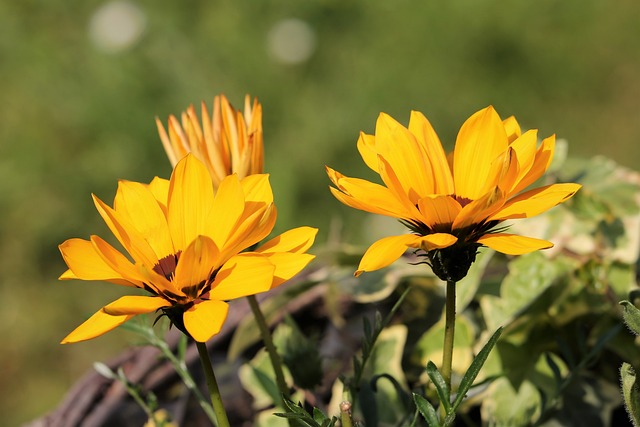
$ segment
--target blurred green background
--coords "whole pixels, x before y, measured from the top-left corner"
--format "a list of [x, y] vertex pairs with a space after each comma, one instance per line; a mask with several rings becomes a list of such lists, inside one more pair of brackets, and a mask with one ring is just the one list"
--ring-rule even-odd
[[326, 240], [330, 226], [341, 222], [345, 240], [364, 244], [363, 214], [340, 205], [328, 192], [324, 164], [352, 176], [372, 177], [358, 157], [355, 143], [360, 129], [372, 134], [377, 114], [383, 110], [406, 124], [411, 109], [423, 110], [450, 149], [460, 124], [475, 111], [492, 103], [503, 117], [515, 114], [523, 126], [568, 139], [571, 156], [605, 155], [635, 169], [640, 162], [640, 3], [634, 0], [607, 2], [592, 0], [509, 2], [497, 1], [385, 1], [345, 0], [252, 2], [191, 0], [183, 2], [142, 0], [137, 2], [0, 1], [0, 213], [0, 270], [0, 331], [7, 344], [0, 354], [0, 408], [4, 425], [18, 425], [51, 410], [94, 360], [105, 360], [126, 346], [128, 336], [120, 330], [90, 342], [69, 346], [57, 342], [99, 307], [122, 293], [116, 285], [56, 281], [65, 268], [56, 246], [67, 238], [109, 233], [91, 203], [91, 192], [111, 202], [119, 178], [148, 181], [155, 175], [169, 177], [170, 167], [156, 133], [154, 116], [162, 118], [222, 92], [239, 108], [248, 92], [263, 103], [266, 162], [280, 212], [278, 230], [302, 224], [321, 227], [320, 243]]

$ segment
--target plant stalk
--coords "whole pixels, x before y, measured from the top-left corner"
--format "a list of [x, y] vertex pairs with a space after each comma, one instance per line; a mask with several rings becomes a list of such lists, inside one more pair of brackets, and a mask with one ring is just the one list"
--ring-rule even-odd
[[214, 373], [208, 351], [205, 343], [200, 342], [196, 342], [197, 347], [204, 372], [208, 389], [210, 394], [210, 399], [216, 415], [218, 427], [230, 427], [226, 411], [223, 404], [216, 379]]
[[453, 394], [453, 390], [451, 389], [452, 364], [455, 326], [456, 308], [456, 282], [452, 281], [447, 281], [446, 290], [445, 323], [443, 354], [443, 360], [441, 370], [442, 375], [451, 394]]
[[[277, 385], [281, 395], [286, 399], [290, 399], [290, 392], [285, 380], [282, 366], [283, 362], [273, 342], [272, 336], [268, 326], [266, 320], [254, 295], [249, 295], [247, 298], [252, 311], [259, 328], [266, 349], [269, 355], [275, 376]], [[282, 400], [281, 402], [276, 402], [279, 406], [284, 407]]]

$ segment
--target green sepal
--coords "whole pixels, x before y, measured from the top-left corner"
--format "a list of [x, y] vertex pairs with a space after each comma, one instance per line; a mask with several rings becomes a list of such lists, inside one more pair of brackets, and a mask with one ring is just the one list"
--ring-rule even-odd
[[640, 384], [638, 383], [635, 371], [631, 365], [624, 362], [620, 370], [621, 378], [622, 390], [626, 409], [635, 427], [640, 427]]

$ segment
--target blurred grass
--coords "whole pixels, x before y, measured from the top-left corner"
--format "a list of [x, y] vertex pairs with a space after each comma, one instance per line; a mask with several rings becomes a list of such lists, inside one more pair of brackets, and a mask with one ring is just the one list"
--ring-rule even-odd
[[[514, 114], [525, 128], [539, 128], [541, 137], [554, 133], [570, 141], [570, 156], [603, 154], [637, 170], [640, 159], [640, 78], [640, 25], [640, 3], [630, 0], [609, 3], [592, 0], [513, 2], [460, 0], [455, 2], [292, 1], [265, 2], [203, 1], [172, 2], [144, 0], [136, 3], [146, 18], [146, 30], [136, 45], [115, 54], [97, 49], [87, 34], [91, 17], [104, 2], [25, 1], [0, 3], [0, 89], [3, 97], [0, 106], [0, 267], [4, 273], [0, 286], [0, 331], [8, 344], [0, 356], [0, 412], [8, 425], [19, 424], [50, 410], [94, 359], [106, 359], [126, 345], [126, 335], [119, 331], [81, 345], [59, 346], [60, 339], [95, 310], [120, 294], [117, 286], [55, 281], [65, 267], [55, 246], [67, 238], [109, 234], [91, 203], [90, 192], [110, 202], [119, 178], [148, 181], [155, 175], [168, 176], [171, 170], [155, 131], [154, 116], [165, 117], [203, 99], [210, 103], [215, 94], [223, 92], [239, 107], [246, 92], [258, 97], [263, 104], [267, 164], [279, 209], [278, 230], [305, 224], [320, 227], [322, 243], [333, 218], [341, 218], [345, 240], [363, 243], [362, 213], [341, 206], [328, 192], [323, 166], [327, 164], [351, 176], [369, 176], [354, 147], [360, 130], [372, 133], [378, 112], [385, 111], [406, 124], [411, 109], [423, 110], [449, 148], [462, 121], [473, 112], [492, 103], [503, 117]], [[276, 23], [289, 17], [306, 21], [316, 35], [316, 49], [308, 61], [292, 66], [274, 60], [267, 50], [267, 36]]]

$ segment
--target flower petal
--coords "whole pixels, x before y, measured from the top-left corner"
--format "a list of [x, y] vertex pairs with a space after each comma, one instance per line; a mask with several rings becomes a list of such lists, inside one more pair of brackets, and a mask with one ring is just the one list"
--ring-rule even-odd
[[432, 195], [420, 199], [418, 203], [418, 207], [425, 219], [425, 224], [435, 231], [442, 231], [448, 228], [450, 230], [455, 219], [462, 209], [461, 205], [456, 200], [449, 196], [439, 195]]
[[366, 134], [363, 132], [361, 132], [357, 143], [357, 147], [361, 156], [368, 167], [372, 169], [373, 171], [378, 172], [378, 154], [376, 150], [375, 143], [375, 136]]
[[158, 262], [158, 258], [153, 249], [144, 238], [127, 219], [107, 205], [93, 194], [94, 203], [98, 211], [107, 225], [118, 240], [133, 258], [137, 262], [150, 266], [154, 265]]
[[212, 218], [213, 223], [211, 227], [208, 235], [212, 237], [218, 248], [224, 247], [229, 237], [233, 232], [245, 209], [245, 201], [243, 189], [237, 175], [233, 174], [224, 178], [218, 188], [213, 206], [213, 210], [216, 219]]
[[115, 328], [130, 319], [133, 315], [112, 316], [108, 314], [102, 308], [79, 326], [62, 340], [61, 344], [73, 343], [91, 339], [101, 335]]
[[[518, 177], [514, 187], [527, 175], [534, 163], [536, 151], [537, 137], [537, 129], [527, 131], [510, 144], [510, 147], [515, 150], [519, 168]], [[512, 193], [513, 188], [509, 188], [509, 192]]]
[[454, 151], [453, 172], [455, 187], [455, 195], [475, 201], [485, 193], [487, 189], [498, 184], [488, 180], [492, 162], [508, 148], [508, 141], [504, 126], [499, 116], [493, 107], [490, 106], [473, 114], [462, 126], [457, 137]]
[[107, 314], [113, 316], [133, 315], [149, 313], [157, 310], [162, 307], [166, 307], [171, 305], [170, 302], [161, 297], [153, 296], [128, 295], [121, 297], [113, 302], [103, 307], [103, 311]]
[[421, 112], [413, 111], [412, 110], [408, 128], [411, 133], [415, 135], [417, 140], [422, 146], [426, 154], [433, 171], [434, 191], [437, 194], [454, 194], [454, 186], [452, 174], [448, 164], [447, 158], [442, 145], [435, 131], [425, 116]]
[[566, 183], [562, 184], [554, 184], [534, 189], [521, 194], [506, 202], [504, 206], [497, 212], [490, 217], [490, 220], [502, 220], [520, 218], [529, 218], [537, 215], [563, 202], [573, 196], [581, 187], [581, 185], [572, 183]]
[[517, 121], [514, 116], [511, 116], [506, 119], [502, 121], [509, 141], [510, 143], [516, 140], [521, 134], [521, 129]]
[[511, 255], [520, 255], [542, 249], [547, 249], [553, 247], [553, 243], [548, 241], [529, 237], [503, 233], [491, 233], [481, 237], [477, 242], [499, 252]]
[[515, 194], [523, 190], [541, 177], [547, 170], [552, 160], [555, 149], [555, 135], [550, 136], [542, 141], [541, 145], [536, 152], [532, 165], [528, 172], [521, 178], [516, 186], [511, 193]]
[[128, 221], [144, 238], [155, 252], [157, 258], [160, 259], [170, 254], [175, 253], [165, 214], [161, 206], [154, 195], [146, 185], [136, 182], [120, 180], [114, 202], [114, 210]]
[[269, 174], [254, 174], [246, 177], [241, 180], [241, 183], [244, 195], [244, 200], [247, 202], [261, 202], [265, 204], [269, 204], [273, 202], [273, 193], [269, 181]]
[[304, 253], [311, 247], [319, 229], [305, 226], [289, 230], [275, 237], [259, 247], [256, 252], [265, 254], [279, 252]]
[[168, 196], [169, 191], [170, 181], [156, 176], [150, 183], [148, 186], [149, 191], [151, 192], [163, 210], [166, 216], [167, 212]]
[[217, 219], [213, 216], [212, 209], [214, 202], [214, 191], [211, 177], [205, 166], [192, 155], [189, 154], [177, 163], [171, 177], [169, 190], [168, 213], [168, 225], [173, 240], [175, 252], [184, 251], [189, 244], [199, 235], [210, 235], [210, 231]]
[[381, 113], [376, 123], [375, 140], [375, 145], [377, 153], [386, 160], [402, 185], [404, 192], [412, 202], [417, 203], [417, 200], [425, 195], [434, 193], [433, 171], [424, 150], [410, 131], [385, 113]]
[[305, 268], [315, 257], [314, 255], [302, 253], [280, 252], [264, 254], [275, 267], [273, 281], [270, 289], [272, 289], [280, 285], [293, 277]]
[[91, 241], [75, 238], [70, 239], [58, 246], [69, 269], [72, 274], [64, 273], [59, 279], [74, 279], [87, 280], [106, 281], [121, 285], [132, 287], [137, 285], [124, 278], [120, 272], [115, 270], [107, 263], [103, 259], [95, 249]]
[[210, 277], [214, 270], [219, 267], [219, 258], [220, 252], [211, 238], [204, 236], [198, 236], [186, 249], [181, 255], [176, 266], [175, 275], [172, 282], [175, 287], [182, 290], [186, 295], [195, 298], [200, 296], [200, 292]]
[[410, 213], [406, 211], [406, 206], [400, 202], [390, 190], [384, 186], [361, 179], [347, 177], [329, 167], [325, 167], [332, 182], [336, 185], [337, 189], [330, 187], [332, 194], [340, 201], [346, 205], [351, 207], [373, 213], [400, 218], [404, 218], [411, 217]]
[[364, 272], [377, 270], [386, 267], [401, 257], [408, 247], [419, 248], [425, 250], [429, 250], [451, 246], [457, 241], [457, 237], [444, 233], [436, 233], [425, 236], [421, 236], [410, 234], [386, 237], [377, 241], [368, 248], [360, 262], [358, 269], [354, 274], [356, 277]]
[[453, 229], [459, 229], [467, 227], [473, 224], [478, 224], [488, 218], [504, 205], [506, 195], [501, 191], [499, 187], [495, 187], [489, 192], [484, 195], [480, 198], [464, 206], [456, 218], [452, 226]]
[[206, 342], [213, 336], [220, 332], [228, 313], [229, 305], [223, 301], [213, 300], [206, 300], [195, 304], [188, 310], [184, 312], [183, 319], [185, 327], [194, 340], [198, 342]]
[[265, 255], [254, 253], [243, 253], [233, 257], [225, 263], [215, 277], [210, 294], [210, 299], [223, 300], [229, 300], [249, 295], [253, 295], [270, 289], [273, 279], [275, 267], [268, 259]]

